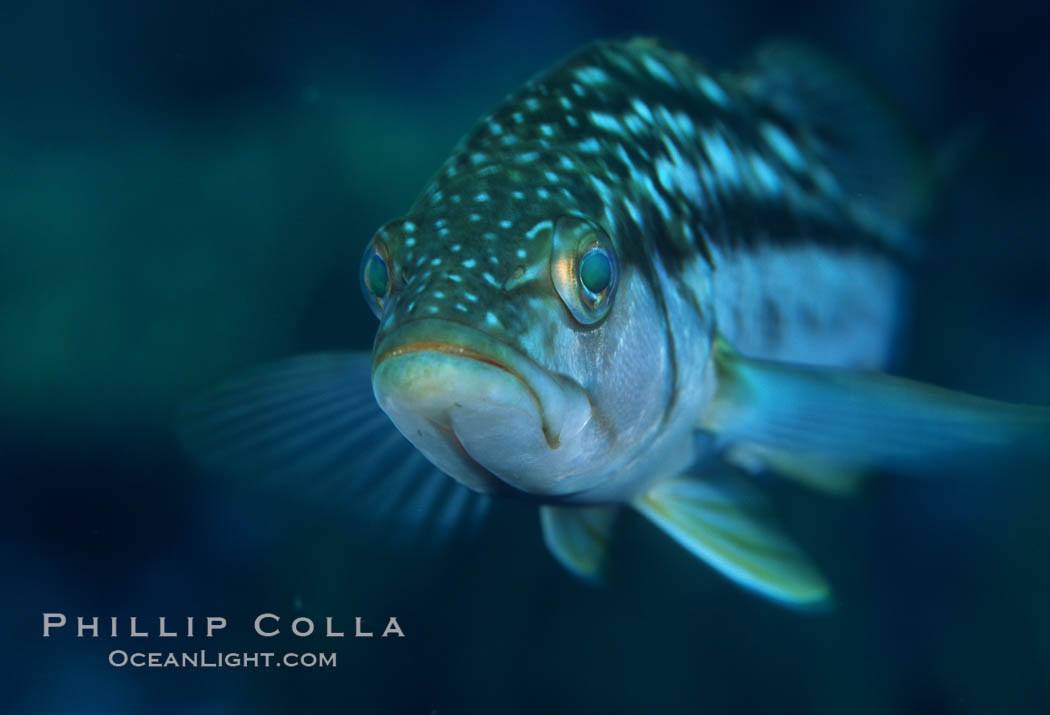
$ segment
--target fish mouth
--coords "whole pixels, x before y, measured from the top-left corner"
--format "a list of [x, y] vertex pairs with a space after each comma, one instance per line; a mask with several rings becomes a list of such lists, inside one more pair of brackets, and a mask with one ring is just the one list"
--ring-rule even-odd
[[[419, 341], [396, 345], [376, 354], [373, 361], [373, 373], [385, 360], [416, 353], [441, 353], [476, 361], [480, 363], [490, 365], [503, 371], [519, 380], [525, 388], [532, 392], [527, 382], [514, 370], [504, 363], [490, 355], [458, 344], [442, 340], [419, 340]], [[550, 444], [551, 439], [545, 427], [544, 431]], [[539, 405], [539, 399], [533, 392], [533, 396]], [[551, 444], [552, 448], [557, 448], [556, 437], [555, 443]]]
[[[590, 397], [577, 382], [546, 370], [525, 354], [476, 328], [442, 318], [426, 318], [403, 324], [378, 340], [373, 356], [373, 388], [378, 402], [406, 437], [440, 468], [470, 487], [485, 492], [494, 492], [493, 476], [519, 489], [520, 457], [557, 451], [586, 427], [592, 416]], [[517, 448], [520, 454], [506, 455]]]

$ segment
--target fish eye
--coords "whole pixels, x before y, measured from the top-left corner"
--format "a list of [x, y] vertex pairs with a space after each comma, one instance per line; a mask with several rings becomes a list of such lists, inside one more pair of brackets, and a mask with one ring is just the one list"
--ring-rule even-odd
[[587, 248], [578, 262], [578, 274], [585, 299], [594, 306], [602, 299], [603, 293], [611, 286], [613, 269], [611, 256], [599, 245], [595, 244]]
[[378, 319], [382, 316], [385, 302], [389, 297], [391, 286], [391, 276], [385, 246], [376, 240], [365, 252], [361, 267], [361, 283], [366, 300]]
[[611, 306], [617, 283], [618, 271], [615, 251], [609, 238], [601, 228], [581, 217], [567, 216], [558, 220], [554, 228], [554, 246], [551, 266], [552, 278], [557, 292], [575, 319], [582, 324], [589, 325], [596, 323], [606, 316]]

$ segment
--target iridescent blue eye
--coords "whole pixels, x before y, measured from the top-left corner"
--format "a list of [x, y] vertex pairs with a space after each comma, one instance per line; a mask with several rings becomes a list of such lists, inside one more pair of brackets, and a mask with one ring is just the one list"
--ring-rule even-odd
[[365, 277], [367, 286], [372, 294], [378, 297], [385, 296], [389, 287], [389, 272], [385, 261], [380, 255], [375, 254], [370, 257], [366, 270]]
[[376, 316], [381, 317], [385, 301], [389, 295], [391, 284], [390, 271], [383, 247], [377, 243], [369, 248], [366, 252], [362, 263], [361, 274], [361, 281], [366, 299]]
[[583, 255], [579, 262], [578, 268], [579, 278], [584, 290], [592, 296], [592, 301], [598, 300], [601, 295], [611, 285], [613, 274], [613, 267], [611, 258], [605, 250], [595, 245]]

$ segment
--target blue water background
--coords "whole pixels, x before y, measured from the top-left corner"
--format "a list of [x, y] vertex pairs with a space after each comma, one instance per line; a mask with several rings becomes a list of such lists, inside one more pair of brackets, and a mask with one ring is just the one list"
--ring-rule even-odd
[[[965, 136], [963, 158], [943, 190], [907, 321], [899, 371], [913, 377], [1002, 399], [1050, 405], [1050, 46], [1045, 41], [1050, 15], [1037, 3], [871, 1], [866, 3], [499, 2], [263, 3], [104, 0], [88, 4], [47, 0], [0, 7], [0, 680], [0, 713], [373, 713], [1005, 713], [1050, 712], [1050, 486], [1040, 470], [1008, 460], [982, 477], [956, 481], [877, 480], [855, 500], [836, 500], [786, 485], [767, 485], [778, 514], [835, 584], [839, 607], [824, 615], [798, 615], [743, 593], [635, 517], [622, 524], [608, 588], [595, 590], [570, 579], [543, 550], [533, 510], [506, 505], [476, 537], [445, 552], [395, 549], [337, 508], [216, 483], [193, 471], [175, 445], [169, 422], [179, 400], [239, 368], [303, 351], [368, 348], [375, 321], [358, 294], [358, 260], [375, 227], [400, 214], [473, 121], [526, 79], [592, 39], [644, 34], [662, 37], [715, 67], [732, 66], [765, 38], [801, 38], [838, 57], [872, 81], [934, 150]], [[220, 638], [171, 641], [174, 649], [339, 651], [337, 670], [135, 670], [106, 664], [112, 647], [148, 649], [128, 639], [41, 638], [41, 613], [92, 616], [226, 616], [231, 624]], [[404, 640], [259, 639], [251, 634], [251, 618], [263, 612], [336, 619], [348, 631], [358, 614], [378, 624], [395, 614], [408, 635]]]

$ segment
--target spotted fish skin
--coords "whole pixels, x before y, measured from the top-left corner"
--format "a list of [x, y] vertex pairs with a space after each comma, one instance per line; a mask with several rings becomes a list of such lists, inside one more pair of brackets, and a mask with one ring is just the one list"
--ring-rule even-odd
[[[407, 320], [438, 316], [479, 325], [501, 339], [516, 342], [538, 323], [520, 298], [507, 291], [549, 253], [542, 228], [562, 214], [589, 217], [618, 238], [623, 260], [641, 270], [655, 286], [666, 280], [653, 265], [655, 256], [698, 313], [718, 313], [719, 328], [751, 354], [809, 362], [879, 366], [885, 361], [898, 303], [900, 262], [910, 239], [897, 223], [853, 196], [832, 172], [824, 137], [780, 111], [760, 80], [745, 74], [716, 76], [688, 57], [651, 39], [596, 43], [512, 94], [463, 139], [404, 219], [392, 222], [379, 231], [400, 271], [402, 290], [376, 341]], [[847, 332], [847, 347], [833, 329], [858, 312], [872, 323]], [[830, 286], [823, 262], [830, 258], [864, 265], [849, 266]], [[828, 292], [838, 290], [850, 283], [840, 314], [829, 314]], [[767, 284], [779, 294], [748, 285], [754, 272], [779, 274]], [[785, 295], [780, 283], [808, 284], [808, 295]], [[785, 251], [801, 254], [799, 267], [784, 259]], [[723, 277], [733, 284], [715, 287]]]

